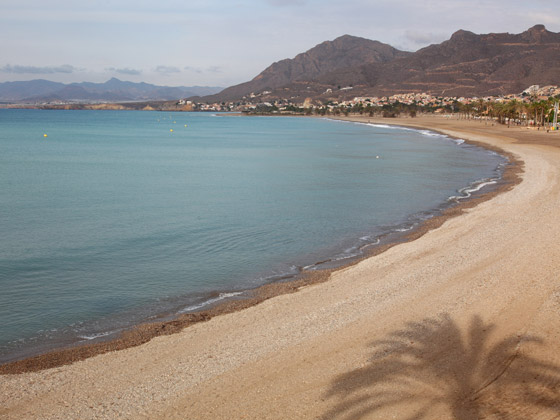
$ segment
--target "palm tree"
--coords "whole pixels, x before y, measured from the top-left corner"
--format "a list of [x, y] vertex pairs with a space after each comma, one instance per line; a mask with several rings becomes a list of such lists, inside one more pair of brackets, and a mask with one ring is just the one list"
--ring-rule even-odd
[[474, 111], [475, 111], [477, 116], [481, 118], [484, 113], [484, 107], [485, 103], [483, 99], [482, 98], [478, 98], [474, 106]]
[[493, 106], [494, 113], [498, 120], [499, 124], [504, 124], [505, 122], [505, 115], [506, 113], [505, 104], [501, 102], [495, 102]]
[[393, 332], [386, 338], [372, 343], [373, 353], [369, 363], [363, 367], [339, 376], [333, 383], [326, 397], [338, 399], [334, 407], [323, 416], [324, 420], [338, 419], [393, 418], [385, 415], [394, 412], [394, 407], [407, 407], [409, 411], [408, 417], [398, 417], [411, 420], [432, 419], [444, 406], [456, 420], [476, 420], [480, 418], [519, 419], [532, 418], [531, 413], [538, 412], [556, 418], [560, 415], [560, 367], [532, 357], [522, 350], [522, 346], [536, 345], [542, 342], [539, 338], [515, 335], [498, 341], [490, 340], [496, 326], [484, 323], [480, 317], [474, 316], [467, 331], [463, 333], [458, 325], [448, 316], [408, 323], [404, 329]]
[[493, 119], [495, 115], [494, 116], [495, 110], [495, 104], [497, 104], [493, 101], [489, 101], [487, 102], [486, 103], [486, 109], [487, 117]]

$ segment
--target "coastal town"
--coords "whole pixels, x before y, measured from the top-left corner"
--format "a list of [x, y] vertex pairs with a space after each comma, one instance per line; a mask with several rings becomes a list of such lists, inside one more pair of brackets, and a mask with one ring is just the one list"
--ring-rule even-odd
[[[241, 101], [231, 102], [199, 103], [184, 99], [175, 104], [183, 110], [223, 112], [240, 112], [248, 114], [311, 115], [336, 115], [363, 114], [371, 116], [395, 117], [407, 115], [414, 117], [418, 113], [458, 113], [470, 117], [482, 116], [493, 117], [503, 123], [513, 122], [544, 126], [548, 124], [552, 127], [557, 127], [557, 103], [560, 99], [560, 87], [553, 85], [543, 86], [533, 85], [519, 93], [497, 96], [471, 97], [461, 97], [441, 96], [424, 93], [410, 93], [379, 97], [375, 96], [361, 96], [348, 100], [329, 100], [323, 101], [306, 98], [302, 101], [298, 98], [270, 100], [266, 97], [271, 93], [267, 91], [243, 97]], [[340, 89], [352, 90], [351, 86]]]
[[[499, 123], [543, 127], [553, 130], [559, 129], [558, 120], [558, 104], [560, 100], [560, 87], [556, 85], [532, 85], [520, 92], [496, 96], [448, 96], [426, 93], [401, 93], [388, 96], [358, 96], [348, 99], [339, 99], [329, 88], [321, 97], [303, 97], [277, 98], [272, 96], [270, 91], [249, 94], [236, 101], [209, 102], [198, 98], [186, 98], [170, 101], [126, 102], [91, 102], [60, 100], [30, 103], [0, 104], [0, 108], [9, 108], [107, 110], [173, 111], [192, 112], [231, 112], [249, 115], [334, 116], [363, 115], [371, 117], [395, 118], [400, 117], [414, 117], [421, 114], [445, 115], [455, 114], [465, 118], [486, 118], [495, 120]], [[350, 92], [353, 87], [340, 87], [339, 91]]]

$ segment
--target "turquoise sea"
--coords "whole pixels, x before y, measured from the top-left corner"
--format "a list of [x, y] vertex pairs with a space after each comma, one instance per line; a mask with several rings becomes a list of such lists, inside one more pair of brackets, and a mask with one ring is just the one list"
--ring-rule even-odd
[[273, 117], [240, 117], [198, 113], [159, 113], [155, 112], [0, 110], [0, 363], [65, 345], [113, 336], [124, 328], [159, 315], [193, 311], [226, 298], [240, 298], [245, 290], [309, 270], [343, 263], [362, 254], [363, 249], [414, 227], [460, 197], [494, 186], [506, 159], [496, 154], [432, 132], [307, 118]]

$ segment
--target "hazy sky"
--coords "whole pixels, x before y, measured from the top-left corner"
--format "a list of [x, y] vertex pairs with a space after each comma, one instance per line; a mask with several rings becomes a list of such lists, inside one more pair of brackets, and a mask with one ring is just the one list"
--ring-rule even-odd
[[556, 0], [289, 0], [10, 0], [0, 0], [0, 82], [21, 80], [42, 79], [64, 82], [103, 82], [111, 78], [164, 85], [198, 85], [227, 86], [250, 80], [271, 63], [297, 55], [326, 40], [349, 34], [383, 42], [398, 48], [411, 51], [448, 39], [458, 28], [478, 33], [501, 32], [519, 33], [536, 24], [545, 24], [550, 31], [560, 32], [560, 2]]

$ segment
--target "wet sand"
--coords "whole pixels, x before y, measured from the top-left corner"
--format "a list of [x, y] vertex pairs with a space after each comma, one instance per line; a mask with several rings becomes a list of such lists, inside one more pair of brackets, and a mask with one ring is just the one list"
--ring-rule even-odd
[[379, 122], [430, 128], [506, 150], [524, 162], [523, 181], [511, 189], [467, 209], [456, 209], [415, 234], [416, 240], [400, 244], [318, 280], [286, 286], [297, 293], [279, 295], [243, 310], [221, 315], [172, 335], [158, 337], [140, 345], [45, 371], [0, 376], [0, 418], [187, 418], [191, 419], [372, 418], [438, 418], [556, 418], [560, 413], [560, 358], [555, 350], [560, 342], [560, 289], [556, 276], [560, 267], [560, 250], [555, 240], [560, 230], [559, 201], [560, 134], [487, 125], [483, 122], [429, 117], [383, 120]]

